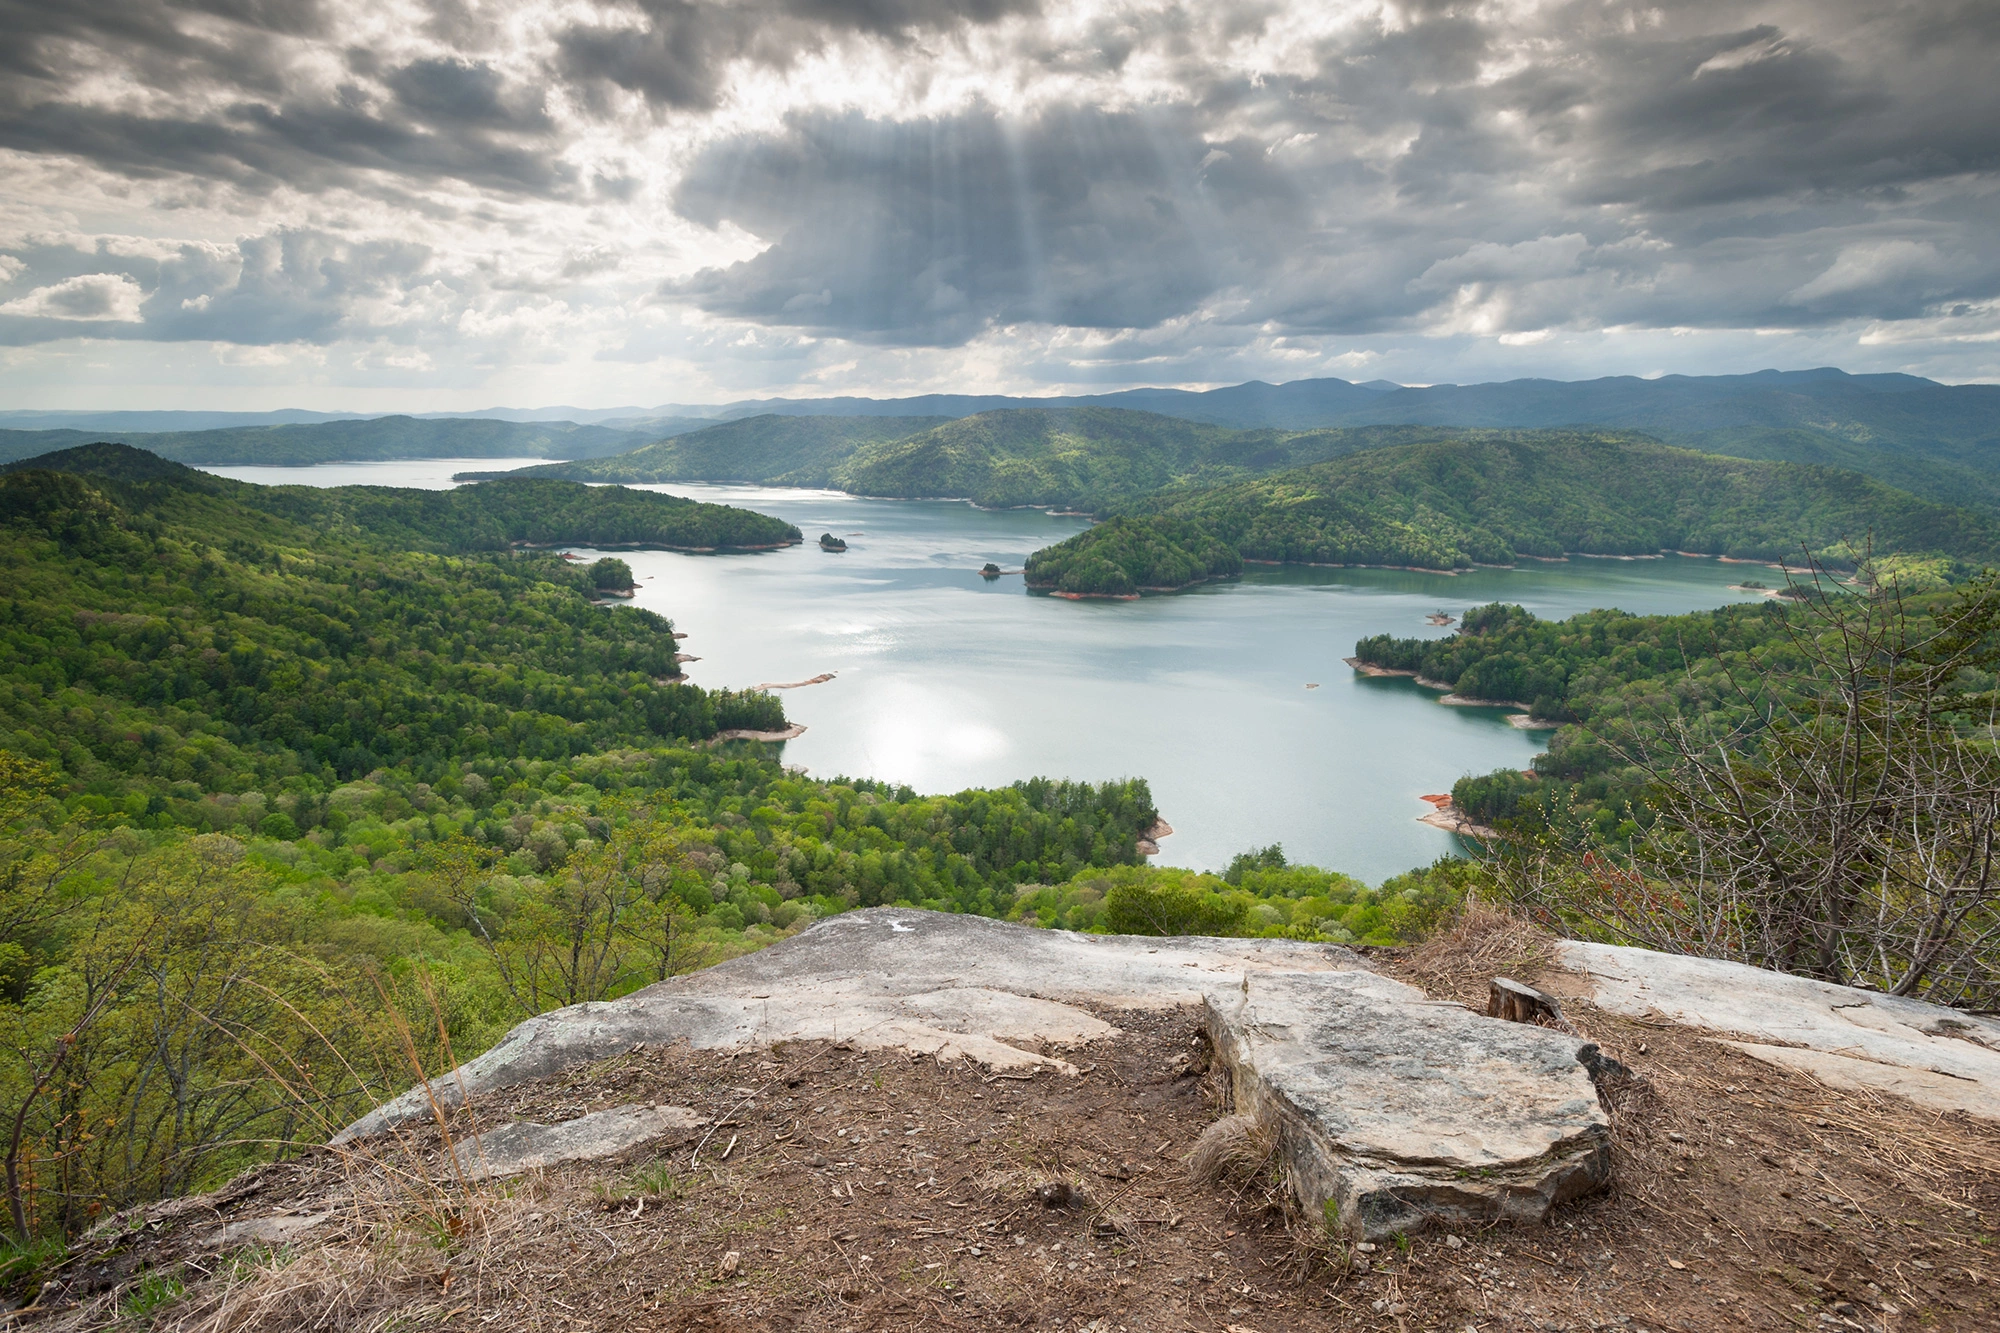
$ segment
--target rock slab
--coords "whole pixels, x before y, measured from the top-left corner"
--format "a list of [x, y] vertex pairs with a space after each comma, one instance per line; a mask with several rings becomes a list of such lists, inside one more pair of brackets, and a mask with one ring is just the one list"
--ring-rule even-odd
[[1558, 942], [1562, 965], [1586, 978], [1591, 1000], [1602, 1009], [1638, 1017], [1658, 1015], [1676, 1023], [1742, 1039], [1729, 1043], [1760, 1059], [1806, 1072], [1836, 1086], [1896, 1094], [1930, 1107], [2000, 1121], [2000, 1021], [1919, 1001], [1718, 960], [1579, 941]]
[[1609, 1122], [1579, 1056], [1584, 1042], [1550, 1029], [1489, 1019], [1377, 974], [1350, 971], [1313, 975], [1260, 975], [1204, 999], [1210, 1040], [1233, 1085], [1237, 1110], [1276, 1127], [1287, 1180], [1301, 1207], [1340, 1234], [1371, 1240], [1437, 1226], [1540, 1221], [1551, 1207], [1600, 1189], [1611, 1179]]
[[457, 1145], [455, 1151], [460, 1171], [470, 1180], [495, 1179], [574, 1161], [596, 1160], [616, 1156], [644, 1143], [672, 1135], [683, 1135], [709, 1123], [708, 1119], [682, 1107], [631, 1105], [593, 1113], [551, 1126], [512, 1121]]
[[869, 1049], [905, 1049], [947, 1060], [968, 1058], [1001, 1070], [1046, 1065], [1071, 1073], [1064, 1061], [1026, 1048], [1030, 1043], [1074, 1044], [1116, 1035], [1117, 1028], [1077, 1005], [1148, 1009], [1196, 1004], [1220, 978], [1234, 983], [1246, 974], [1361, 969], [1359, 957], [1336, 946], [1279, 940], [1094, 936], [1008, 924], [977, 917], [877, 907], [835, 916], [771, 947], [609, 1002], [578, 1005], [530, 1018], [461, 1069], [384, 1104], [334, 1137], [336, 1146], [432, 1114], [432, 1102], [456, 1107], [462, 1096], [533, 1081], [649, 1043], [685, 1041], [700, 1049], [764, 1046], [778, 1041], [829, 1040]]

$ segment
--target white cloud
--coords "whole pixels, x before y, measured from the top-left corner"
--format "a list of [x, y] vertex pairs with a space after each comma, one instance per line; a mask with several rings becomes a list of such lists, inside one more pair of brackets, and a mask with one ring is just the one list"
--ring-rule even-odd
[[1792, 301], [1808, 305], [1831, 298], [1851, 297], [1887, 288], [1904, 289], [1914, 284], [1927, 290], [1944, 271], [1945, 262], [1934, 245], [1924, 241], [1894, 240], [1848, 246], [1828, 268], [1789, 294]]
[[123, 274], [96, 273], [77, 276], [34, 290], [25, 296], [0, 306], [0, 315], [73, 321], [136, 323], [143, 321], [142, 305], [146, 294], [138, 283]]

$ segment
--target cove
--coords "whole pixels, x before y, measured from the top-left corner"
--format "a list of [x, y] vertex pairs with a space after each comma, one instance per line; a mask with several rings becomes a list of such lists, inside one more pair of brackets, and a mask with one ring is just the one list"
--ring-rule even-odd
[[[1419, 823], [1422, 794], [1446, 791], [1458, 776], [1529, 763], [1548, 734], [1515, 730], [1498, 709], [1448, 707], [1409, 680], [1361, 677], [1342, 662], [1359, 638], [1380, 632], [1442, 637], [1425, 616], [1505, 599], [1552, 619], [1601, 606], [1671, 614], [1747, 599], [1728, 590], [1746, 568], [1693, 557], [1635, 561], [1584, 559], [1449, 576], [1396, 570], [1251, 567], [1240, 580], [1134, 601], [1071, 601], [1025, 593], [1019, 575], [982, 579], [983, 563], [1018, 571], [1029, 553], [1082, 529], [1087, 520], [1030, 510], [984, 511], [960, 502], [870, 500], [830, 491], [680, 483], [646, 488], [760, 510], [798, 525], [806, 544], [771, 553], [717, 556], [619, 550], [640, 581], [635, 603], [673, 617], [696, 683], [734, 687], [797, 682], [832, 672], [833, 680], [782, 692], [789, 716], [809, 729], [783, 748], [784, 761], [821, 777], [866, 776], [931, 792], [1000, 785], [1036, 775], [1092, 780], [1142, 775], [1176, 834], [1162, 842], [1161, 863], [1216, 869], [1248, 847], [1281, 842], [1290, 858], [1340, 869], [1374, 882], [1458, 849], [1453, 835]], [[245, 480], [298, 484], [447, 485], [460, 460], [211, 470]], [[845, 539], [846, 552], [821, 551], [822, 532]]]

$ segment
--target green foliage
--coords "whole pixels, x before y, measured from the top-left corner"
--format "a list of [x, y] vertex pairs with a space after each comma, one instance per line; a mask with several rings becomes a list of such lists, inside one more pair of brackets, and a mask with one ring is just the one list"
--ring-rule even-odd
[[[1818, 687], [1796, 637], [1820, 609], [1856, 599], [1836, 591], [1825, 600], [1774, 600], [1676, 616], [1641, 616], [1601, 609], [1554, 622], [1541, 620], [1518, 606], [1495, 604], [1467, 612], [1457, 632], [1440, 639], [1370, 637], [1355, 644], [1358, 661], [1440, 680], [1464, 697], [1525, 704], [1536, 717], [1564, 723], [1529, 775], [1509, 770], [1462, 778], [1453, 787], [1453, 803], [1482, 825], [1528, 833], [1555, 829], [1609, 847], [1627, 846], [1653, 823], [1645, 791], [1650, 778], [1639, 761], [1681, 728], [1699, 737], [1758, 732], [1774, 706], [1797, 701]], [[1960, 594], [1936, 589], [1904, 599], [1918, 633]], [[1903, 561], [1865, 562], [1861, 581], [1884, 588], [1901, 585]], [[1962, 685], [1974, 698], [1994, 689], [1994, 680], [1968, 668]]]
[[1197, 525], [1157, 516], [1146, 518], [1113, 518], [1091, 529], [1080, 537], [1033, 553], [1026, 564], [1025, 577], [1028, 588], [1082, 596], [1136, 596], [1145, 591], [1168, 591], [1213, 579], [1239, 575], [1243, 564], [1234, 550]]
[[1515, 606], [1495, 604], [1467, 611], [1456, 633], [1440, 639], [1367, 638], [1355, 644], [1358, 661], [1410, 672], [1450, 685], [1462, 697], [1523, 704], [1539, 719], [1575, 724], [1557, 732], [1548, 751], [1535, 759], [1532, 776], [1512, 770], [1462, 778], [1452, 788], [1453, 803], [1477, 822], [1501, 829], [1546, 827], [1558, 812], [1550, 803], [1553, 786], [1562, 788], [1561, 821], [1588, 825], [1606, 843], [1628, 842], [1650, 819], [1643, 804], [1644, 777], [1626, 758], [1626, 746], [1641, 730], [1662, 728], [1678, 717], [1725, 729], [1755, 714], [1756, 700], [1737, 691], [1738, 671], [1757, 663], [1789, 660], [1786, 603], [1772, 601], [1675, 616], [1640, 616], [1616, 610], [1595, 610], [1552, 623]]
[[9, 1299], [14, 1308], [31, 1304], [47, 1274], [68, 1256], [68, 1247], [60, 1237], [37, 1236], [25, 1242], [12, 1238], [0, 1238], [0, 1294]]
[[603, 557], [592, 563], [587, 571], [591, 586], [601, 590], [630, 590], [636, 585], [630, 565], [625, 561], [612, 557]]
[[[1456, 432], [1452, 437], [1371, 450], [1310, 467], [1190, 493], [1167, 491], [1127, 507], [1180, 522], [1170, 540], [1191, 556], [1195, 547], [1184, 534], [1195, 531], [1253, 562], [1396, 566], [1446, 570], [1571, 554], [1650, 555], [1669, 550], [1763, 560], [1796, 559], [1808, 549], [1836, 567], [1850, 567], [1869, 538], [1881, 554], [1925, 554], [1952, 571], [2000, 559], [2000, 527], [1979, 514], [1918, 499], [1859, 474], [1826, 468], [1735, 460], [1674, 449], [1637, 437], [1598, 432]], [[1101, 525], [1031, 557], [1030, 569], [1092, 567], [1100, 546], [1109, 565], [1131, 540], [1127, 530]]]
[[[782, 728], [782, 705], [770, 694], [711, 692], [678, 682], [671, 623], [648, 611], [591, 606], [598, 571], [577, 572], [552, 557], [521, 554], [450, 556], [400, 549], [395, 538], [333, 520], [346, 504], [362, 515], [436, 493], [365, 490], [291, 494], [207, 479], [137, 451], [121, 450], [111, 460], [170, 475], [131, 482], [31, 469], [0, 477], [0, 568], [7, 572], [8, 597], [0, 605], [0, 744], [112, 791], [169, 798], [178, 782], [217, 792], [305, 781], [320, 789], [378, 768], [412, 762], [432, 773], [455, 757], [562, 757], [614, 746], [706, 737], [725, 727]], [[452, 528], [439, 517], [429, 539], [446, 545]], [[298, 522], [271, 513], [294, 506], [313, 511]], [[580, 497], [625, 493], [571, 487]]]
[[1088, 407], [1061, 410], [1017, 409], [984, 413], [944, 424], [890, 446], [860, 452], [835, 472], [835, 484], [855, 493], [904, 497], [965, 497], [987, 507], [1046, 505], [1092, 510], [1166, 486], [1198, 469], [1203, 461], [1235, 449], [1251, 453], [1253, 443], [1267, 445], [1277, 437], [1273, 432], [1242, 432], [1134, 411]]
[[1042, 505], [1097, 512], [1165, 487], [1220, 483], [1398, 442], [1437, 437], [1434, 427], [1391, 427], [1300, 431], [1236, 430], [1124, 408], [1001, 409], [955, 420], [937, 417], [798, 417], [767, 415], [722, 423], [609, 458], [538, 466], [515, 473], [465, 473], [462, 477], [543, 476], [582, 481], [651, 482], [710, 480], [838, 487], [857, 494], [915, 498], [967, 498], [987, 507]]
[[1170, 935], [1241, 935], [1251, 905], [1245, 900], [1213, 891], [1202, 883], [1206, 876], [1156, 870], [1112, 876], [1104, 901], [1099, 927], [1108, 933], [1163, 936]]
[[798, 543], [802, 535], [791, 524], [749, 511], [620, 487], [594, 487], [566, 481], [511, 477], [450, 490], [404, 490], [368, 487], [321, 488], [305, 487], [245, 488], [232, 497], [297, 522], [392, 543], [405, 549], [447, 552], [502, 551], [516, 546], [619, 545], [696, 550], [757, 550]]
[[1050, 928], [1155, 936], [1193, 934], [1283, 938], [1377, 945], [1406, 944], [1425, 937], [1483, 881], [1484, 870], [1476, 864], [1447, 857], [1430, 867], [1397, 876], [1375, 889], [1341, 873], [1271, 860], [1274, 847], [1237, 856], [1230, 870], [1236, 879], [1167, 867], [1137, 866], [1085, 871], [1060, 884], [1024, 886], [1014, 901], [1011, 917]]
[[1809, 598], [1767, 617], [1776, 635], [1751, 648], [1697, 650], [1673, 681], [1635, 680], [1586, 708], [1539, 769], [1556, 780], [1520, 794], [1501, 861], [1503, 889], [1545, 919], [1617, 942], [1719, 958], [1976, 1009], [1993, 1007], [2000, 914], [1993, 859], [1999, 780], [2000, 577], [1990, 572], [1946, 592], [1909, 597], [1883, 590]]
[[508, 473], [466, 473], [460, 478], [549, 477], [582, 482], [657, 483], [694, 480], [750, 482], [821, 487], [832, 483], [835, 469], [860, 450], [901, 440], [946, 423], [947, 417], [788, 416], [762, 415], [720, 423], [641, 446], [618, 455], [579, 462], [541, 465]]
[[146, 1274], [126, 1292], [119, 1304], [119, 1312], [127, 1318], [145, 1319], [155, 1311], [181, 1298], [185, 1293], [185, 1285], [174, 1275], [154, 1272]]
[[1255, 872], [1286, 868], [1289, 863], [1279, 843], [1241, 853], [1233, 857], [1222, 878], [1231, 885], [1241, 885], [1245, 875]]
[[[933, 798], [877, 784], [811, 782], [750, 750], [624, 750], [567, 759], [454, 762], [432, 785], [401, 767], [321, 791], [186, 794], [160, 803], [111, 801], [61, 787], [56, 771], [0, 752], [0, 1052], [0, 1112], [26, 1102], [27, 1219], [30, 1232], [72, 1232], [124, 1203], [206, 1187], [297, 1140], [317, 1141], [417, 1074], [477, 1054], [523, 1015], [581, 1000], [605, 999], [781, 939], [826, 914], [883, 902], [998, 915], [1022, 878], [1072, 876], [1087, 867], [1136, 863], [1138, 836], [1158, 817], [1143, 783], [1028, 783]], [[292, 841], [273, 836], [276, 816], [312, 825]]]
[[[126, 446], [96, 444], [10, 464], [0, 519], [35, 526], [78, 550], [85, 529], [106, 519], [83, 514], [75, 505], [111, 504], [171, 523], [241, 528], [250, 513], [263, 515], [336, 539], [405, 551], [459, 553], [566, 544], [651, 546], [678, 549], [764, 549], [801, 541], [799, 530], [770, 516], [653, 493], [514, 476], [446, 491], [373, 487], [264, 487], [215, 477]], [[65, 538], [50, 524], [84, 525], [75, 538]], [[31, 474], [71, 477], [71, 484], [29, 478]], [[97, 497], [86, 501], [76, 483]]]

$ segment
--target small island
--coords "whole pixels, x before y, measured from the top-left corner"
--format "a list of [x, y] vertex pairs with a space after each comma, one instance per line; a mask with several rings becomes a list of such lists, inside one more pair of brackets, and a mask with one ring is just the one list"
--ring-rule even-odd
[[1003, 571], [996, 563], [988, 562], [981, 567], [980, 575], [987, 580], [996, 580], [1002, 576]]
[[822, 533], [818, 543], [822, 550], [830, 552], [844, 552], [848, 549], [846, 541], [829, 533]]
[[[631, 599], [636, 597], [636, 584], [629, 565], [623, 560], [611, 557], [597, 559], [586, 571], [599, 598]], [[577, 559], [568, 553], [564, 553], [564, 559]]]

